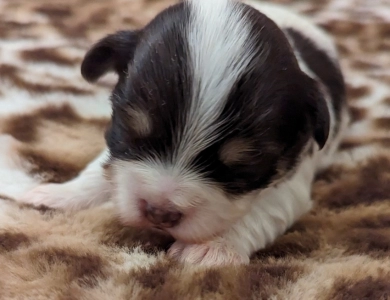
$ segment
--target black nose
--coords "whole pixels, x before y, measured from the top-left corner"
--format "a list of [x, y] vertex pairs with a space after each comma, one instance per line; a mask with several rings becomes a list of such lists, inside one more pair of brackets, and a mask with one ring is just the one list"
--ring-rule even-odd
[[180, 221], [182, 217], [182, 213], [174, 209], [163, 209], [155, 207], [147, 203], [145, 209], [145, 217], [152, 223], [159, 226], [166, 228], [170, 228], [176, 226]]

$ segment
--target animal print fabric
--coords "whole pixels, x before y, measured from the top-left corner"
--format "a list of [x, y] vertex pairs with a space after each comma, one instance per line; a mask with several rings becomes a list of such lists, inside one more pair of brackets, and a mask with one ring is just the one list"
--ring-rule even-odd
[[390, 0], [274, 0], [294, 10], [303, 12], [331, 33], [337, 41], [348, 88], [348, 99], [352, 113], [352, 124], [331, 167], [318, 175], [313, 190], [314, 208], [273, 244], [255, 254], [249, 266], [237, 268], [205, 269], [195, 266], [182, 265], [168, 259], [165, 252], [172, 241], [169, 237], [120, 226], [110, 204], [101, 207], [70, 214], [41, 207], [36, 209], [14, 201], [26, 191], [42, 182], [62, 182], [74, 178], [105, 146], [102, 132], [110, 115], [108, 97], [116, 77], [107, 76], [95, 86], [82, 81], [79, 69], [85, 51], [94, 41], [115, 30], [142, 26], [159, 11], [175, 1], [162, 0], [0, 0], [0, 274], [0, 299], [258, 299], [390, 299], [390, 26]]

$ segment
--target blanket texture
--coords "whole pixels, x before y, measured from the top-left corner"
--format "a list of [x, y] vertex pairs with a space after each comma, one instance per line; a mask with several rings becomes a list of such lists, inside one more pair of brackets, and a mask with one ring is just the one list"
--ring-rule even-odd
[[0, 299], [260, 299], [390, 299], [390, 14], [390, 0], [274, 0], [294, 10], [303, 12], [331, 33], [337, 41], [348, 88], [348, 95], [353, 121], [332, 166], [318, 176], [313, 188], [314, 208], [274, 243], [254, 255], [249, 266], [237, 268], [203, 269], [199, 267], [182, 265], [168, 259], [165, 253], [172, 240], [168, 237], [120, 226], [110, 204], [72, 214], [51, 210], [44, 207], [35, 208], [16, 202], [22, 194], [42, 182], [64, 182], [76, 176], [104, 147], [103, 130], [111, 113], [108, 97], [116, 78], [107, 76], [96, 85], [90, 85], [82, 80], [79, 69], [83, 55], [92, 42], [115, 30], [142, 26], [159, 11], [175, 1], [164, 0], [1, 0], [0, 8]]

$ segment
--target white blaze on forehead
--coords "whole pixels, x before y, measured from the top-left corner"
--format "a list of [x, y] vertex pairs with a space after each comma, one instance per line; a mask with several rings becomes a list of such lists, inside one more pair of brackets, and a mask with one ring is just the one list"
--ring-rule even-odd
[[243, 6], [235, 1], [225, 0], [187, 0], [190, 11], [190, 20], [187, 28], [186, 39], [188, 43], [190, 62], [193, 82], [192, 87], [192, 97], [183, 134], [178, 140], [178, 146], [175, 153], [176, 163], [183, 168], [197, 154], [217, 138], [219, 125], [217, 120], [225, 104], [232, 87], [247, 68], [255, 53], [250, 38], [251, 27], [243, 12]]

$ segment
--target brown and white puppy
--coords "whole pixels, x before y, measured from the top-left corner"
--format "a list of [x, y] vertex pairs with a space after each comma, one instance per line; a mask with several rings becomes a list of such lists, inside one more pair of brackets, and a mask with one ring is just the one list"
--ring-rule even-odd
[[[279, 7], [258, 2], [245, 3], [227, 0], [187, 0], [164, 10], [144, 28], [136, 31], [121, 31], [105, 37], [88, 51], [82, 65], [82, 76], [92, 83], [109, 71], [118, 73], [118, 82], [112, 93], [112, 121], [106, 133], [107, 149], [76, 178], [64, 184], [41, 185], [22, 197], [25, 202], [70, 210], [81, 209], [97, 205], [112, 199], [117, 207], [120, 218], [125, 225], [163, 229], [177, 240], [168, 251], [170, 255], [182, 261], [210, 265], [249, 263], [250, 254], [271, 243], [311, 207], [311, 184], [316, 171], [325, 165], [337, 146], [348, 119], [345, 101], [345, 88], [334, 45], [327, 35], [305, 19]], [[111, 179], [105, 178], [103, 164], [109, 164]]]

